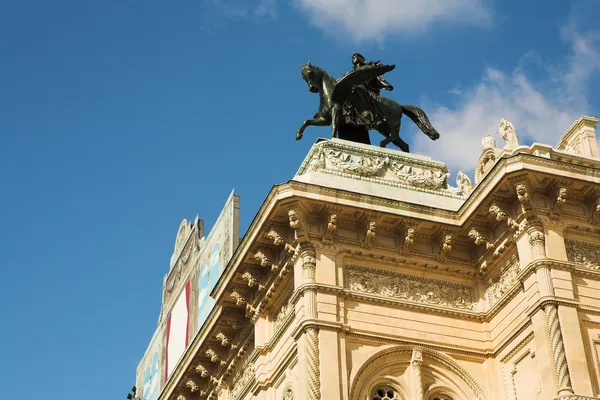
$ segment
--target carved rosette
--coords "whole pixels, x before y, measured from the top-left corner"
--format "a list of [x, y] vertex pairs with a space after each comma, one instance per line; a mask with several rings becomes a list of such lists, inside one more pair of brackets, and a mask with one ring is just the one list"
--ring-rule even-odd
[[558, 385], [558, 395], [569, 394], [573, 394], [572, 386], [566, 358], [562, 334], [558, 317], [557, 308], [556, 304], [549, 303], [544, 306], [544, 310], [546, 317], [546, 322], [548, 333], [550, 340], [551, 351], [553, 356], [553, 362]]
[[311, 327], [306, 329], [305, 337], [306, 343], [308, 376], [307, 374], [308, 384], [309, 400], [318, 400], [321, 398], [320, 393], [320, 381], [319, 360], [318, 331], [314, 328]]

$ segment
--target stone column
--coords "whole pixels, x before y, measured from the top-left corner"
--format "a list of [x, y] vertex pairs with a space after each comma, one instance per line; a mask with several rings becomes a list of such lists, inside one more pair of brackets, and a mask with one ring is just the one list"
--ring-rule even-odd
[[413, 385], [414, 383], [413, 392], [413, 400], [424, 400], [424, 393], [422, 380], [421, 367], [423, 362], [422, 353], [421, 349], [414, 349], [412, 355], [411, 364], [413, 368]]
[[[547, 336], [549, 339], [549, 346], [552, 357], [555, 375], [558, 387], [558, 396], [574, 394], [572, 387], [571, 381], [567, 364], [563, 339], [559, 321], [557, 305], [555, 301], [551, 300], [543, 305], [543, 309], [545, 314]], [[545, 241], [545, 237], [542, 225], [537, 223], [533, 223], [528, 226], [527, 231], [529, 235], [529, 240], [534, 252], [534, 261], [546, 258]], [[541, 298], [554, 296], [554, 291], [549, 267], [542, 265], [536, 269], [536, 273], [538, 284], [538, 288]]]
[[[305, 341], [307, 369], [308, 391], [308, 400], [318, 400], [321, 398], [320, 391], [319, 350], [319, 345], [318, 330], [313, 327], [307, 327], [303, 335], [303, 340]], [[304, 284], [308, 284], [315, 283], [316, 263], [316, 253], [314, 247], [309, 243], [302, 243], [300, 249], [302, 262], [303, 278]], [[309, 289], [304, 292], [304, 297], [305, 319], [316, 319], [317, 315], [316, 308], [316, 293], [314, 289]]]

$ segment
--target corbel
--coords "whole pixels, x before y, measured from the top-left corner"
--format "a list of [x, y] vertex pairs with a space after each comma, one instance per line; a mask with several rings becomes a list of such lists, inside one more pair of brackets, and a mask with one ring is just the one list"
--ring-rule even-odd
[[337, 221], [338, 215], [335, 211], [329, 214], [327, 222], [325, 227], [324, 234], [322, 239], [322, 243], [331, 245], [334, 241], [334, 233], [337, 229]]
[[216, 336], [216, 339], [220, 342], [223, 347], [228, 347], [232, 349], [230, 350], [234, 350], [238, 348], [237, 347], [230, 338], [220, 331]]
[[192, 379], [188, 379], [186, 382], [185, 386], [193, 393], [200, 391], [200, 388], [198, 384]]
[[237, 306], [240, 306], [245, 308], [245, 316], [247, 317], [251, 317], [254, 313], [256, 311], [254, 307], [250, 304], [248, 302], [245, 297], [244, 297], [240, 294], [238, 290], [233, 290], [230, 296], [235, 302]]
[[494, 244], [489, 242], [486, 236], [485, 236], [474, 227], [473, 227], [469, 230], [468, 235], [468, 237], [478, 246], [484, 245], [487, 251], [488, 250], [495, 248]]
[[593, 200], [590, 213], [589, 222], [593, 224], [599, 224], [600, 222], [600, 191], [597, 191], [594, 196], [594, 200]]
[[275, 272], [279, 270], [279, 266], [274, 263], [266, 254], [266, 250], [262, 249], [263, 248], [258, 248], [255, 253], [253, 257], [255, 260], [259, 262], [261, 267], [267, 268], [267, 267], [271, 269], [271, 271]]
[[308, 231], [309, 227], [307, 217], [308, 213], [297, 200], [289, 203], [283, 204], [283, 208], [287, 211], [289, 225], [294, 231], [294, 237], [296, 242], [300, 243], [309, 241], [309, 233]]
[[403, 230], [403, 243], [400, 252], [403, 255], [407, 255], [410, 253], [410, 249], [414, 243], [418, 226], [418, 222], [413, 220], [405, 220]]
[[213, 348], [208, 348], [205, 353], [207, 357], [208, 357], [210, 361], [219, 365], [222, 367], [226, 365], [226, 363], [219, 354], [215, 352]]
[[244, 322], [241, 320], [233, 316], [229, 316], [225, 318], [225, 323], [229, 326], [234, 330], [238, 330], [242, 328], [244, 326]]
[[447, 261], [448, 255], [448, 253], [452, 250], [452, 246], [453, 236], [452, 234], [446, 233], [447, 234], [443, 234], [442, 244], [438, 255], [438, 260], [442, 262], [443, 262]]
[[488, 211], [490, 216], [494, 218], [495, 220], [500, 222], [506, 220], [508, 228], [514, 233], [518, 230], [520, 225], [503, 210], [498, 203], [494, 202], [491, 205]]
[[556, 195], [551, 206], [549, 217], [552, 219], [558, 219], [560, 216], [561, 210], [567, 201], [568, 195], [568, 190], [566, 182], [562, 182], [557, 185], [555, 191]]
[[256, 289], [260, 292], [264, 291], [265, 287], [263, 284], [261, 284], [259, 280], [253, 275], [250, 272], [246, 271], [241, 275], [242, 281], [243, 279], [246, 283], [247, 282], [248, 287], [252, 288], [256, 287]]
[[275, 228], [272, 228], [268, 231], [267, 236], [268, 238], [273, 241], [273, 244], [278, 247], [280, 246], [284, 246], [285, 251], [289, 254], [294, 254], [295, 250], [294, 246], [290, 245]]
[[361, 244], [361, 247], [365, 248], [369, 248], [372, 246], [372, 242], [376, 235], [377, 223], [376, 221], [369, 221], [366, 232]]
[[526, 175], [520, 175], [520, 176], [509, 178], [509, 182], [511, 182], [515, 189], [517, 199], [521, 207], [521, 212], [526, 213], [533, 210], [533, 195], [529, 181]]

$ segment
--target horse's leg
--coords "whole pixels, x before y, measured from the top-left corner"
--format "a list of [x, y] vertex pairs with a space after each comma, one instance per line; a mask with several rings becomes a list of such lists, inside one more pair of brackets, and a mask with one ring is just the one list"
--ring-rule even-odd
[[394, 143], [397, 146], [403, 151], [409, 153], [409, 145], [401, 139], [399, 135], [401, 124], [401, 119], [400, 119], [397, 124], [394, 128], [390, 137], [390, 141]]
[[309, 126], [326, 126], [330, 125], [330, 121], [326, 118], [322, 117], [318, 117], [309, 120], [305, 120], [302, 125], [298, 130], [296, 134], [296, 140], [298, 140], [302, 139], [304, 130]]
[[332, 138], [336, 138], [337, 134], [338, 127], [339, 117], [341, 113], [341, 109], [339, 105], [334, 105], [331, 112], [332, 118], [331, 124], [332, 128]]

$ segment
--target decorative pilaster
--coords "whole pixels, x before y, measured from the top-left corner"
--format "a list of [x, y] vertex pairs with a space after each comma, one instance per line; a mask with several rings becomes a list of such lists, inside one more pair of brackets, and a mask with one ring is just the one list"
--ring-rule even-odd
[[[563, 341], [558, 315], [557, 304], [553, 302], [544, 304], [543, 308], [545, 315], [547, 334], [550, 340], [550, 351], [552, 355], [553, 364], [558, 386], [558, 396], [573, 394]], [[534, 219], [527, 220], [527, 232], [529, 236], [529, 241], [534, 253], [534, 260], [546, 258], [545, 241], [543, 226], [540, 220]], [[548, 296], [554, 296], [554, 290], [549, 267], [542, 265], [536, 269], [536, 275], [538, 283], [538, 289], [542, 298]]]
[[563, 340], [558, 315], [557, 305], [553, 303], [544, 305], [544, 309], [546, 317], [546, 324], [550, 340], [550, 343], [558, 386], [558, 396], [573, 394], [573, 391], [567, 363]]
[[[309, 400], [317, 400], [321, 399], [320, 392], [319, 348], [318, 329], [309, 326], [305, 331], [304, 338], [306, 346], [307, 368], [308, 390]], [[316, 267], [316, 253], [314, 247], [309, 243], [301, 243], [300, 254], [302, 261], [303, 276], [305, 284], [315, 283]], [[304, 292], [305, 315], [307, 319], [313, 319], [317, 317], [316, 306], [316, 292], [311, 289]]]
[[414, 400], [424, 400], [424, 393], [422, 380], [421, 367], [423, 362], [422, 353], [421, 349], [414, 349], [412, 355], [411, 364], [413, 368], [414, 376]]

